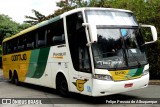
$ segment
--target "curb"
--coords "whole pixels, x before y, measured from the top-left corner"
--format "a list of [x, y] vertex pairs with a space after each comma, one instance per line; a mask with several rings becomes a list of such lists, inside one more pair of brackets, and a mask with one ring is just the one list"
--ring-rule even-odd
[[149, 85], [160, 85], [160, 80], [150, 80], [149, 83]]

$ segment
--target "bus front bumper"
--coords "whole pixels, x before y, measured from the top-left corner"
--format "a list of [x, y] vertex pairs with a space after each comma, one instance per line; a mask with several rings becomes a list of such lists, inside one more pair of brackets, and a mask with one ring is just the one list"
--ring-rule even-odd
[[111, 81], [107, 81], [103, 80], [93, 79], [93, 85], [92, 96], [102, 96], [109, 95], [113, 94], [120, 93], [133, 90], [147, 87], [148, 86], [149, 78], [149, 74], [145, 75], [140, 78], [131, 80], [123, 81], [117, 81], [119, 82]]

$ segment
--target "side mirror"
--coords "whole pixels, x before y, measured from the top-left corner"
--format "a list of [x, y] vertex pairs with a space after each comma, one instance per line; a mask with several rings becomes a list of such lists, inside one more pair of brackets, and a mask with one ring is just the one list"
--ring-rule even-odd
[[153, 41], [147, 42], [145, 42], [145, 46], [146, 44], [150, 44], [153, 43], [157, 41], [157, 31], [155, 27], [151, 25], [139, 25], [143, 28], [150, 28], [151, 30], [152, 35], [153, 39]]
[[91, 40], [91, 43], [97, 42], [97, 32], [96, 25], [93, 24], [83, 23], [82, 26], [87, 26], [89, 28], [89, 32]]

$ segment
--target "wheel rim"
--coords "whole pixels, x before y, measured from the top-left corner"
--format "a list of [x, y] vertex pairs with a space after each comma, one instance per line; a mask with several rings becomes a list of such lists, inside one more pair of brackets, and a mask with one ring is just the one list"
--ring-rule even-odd
[[19, 84], [18, 76], [16, 75], [14, 75], [14, 82], [16, 85], [20, 85]]
[[15, 77], [14, 81], [17, 86], [18, 83], [18, 79], [16, 78]]
[[67, 86], [65, 81], [63, 80], [62, 80], [60, 85], [60, 89], [62, 93], [66, 93], [67, 91]]
[[59, 92], [62, 96], [67, 96], [68, 92], [68, 86], [66, 80], [62, 79], [59, 79], [59, 84], [56, 84], [59, 86], [57, 88]]

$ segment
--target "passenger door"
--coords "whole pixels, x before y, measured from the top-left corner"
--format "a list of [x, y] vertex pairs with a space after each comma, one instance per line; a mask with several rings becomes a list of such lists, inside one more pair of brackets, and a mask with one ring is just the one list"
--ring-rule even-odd
[[85, 27], [82, 26], [83, 20], [82, 13], [80, 12], [77, 13], [73, 14], [66, 17], [67, 31], [69, 47], [69, 49], [71, 57], [71, 63], [69, 68], [70, 70], [69, 74], [70, 76], [70, 87], [71, 91], [87, 95], [91, 95], [92, 81], [92, 75], [90, 59], [89, 50], [88, 46], [86, 46], [87, 42], [88, 44], [86, 36]]

